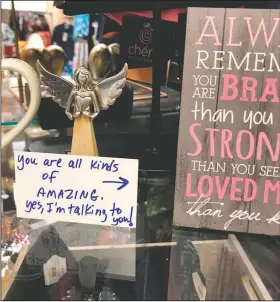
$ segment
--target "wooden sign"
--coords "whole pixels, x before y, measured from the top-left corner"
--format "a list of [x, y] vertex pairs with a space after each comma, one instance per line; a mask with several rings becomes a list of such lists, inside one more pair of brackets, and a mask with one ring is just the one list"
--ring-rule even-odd
[[274, 235], [280, 235], [280, 65], [280, 10], [223, 9], [209, 8], [190, 8], [188, 12], [186, 38], [179, 132], [174, 219], [175, 226], [182, 226]]

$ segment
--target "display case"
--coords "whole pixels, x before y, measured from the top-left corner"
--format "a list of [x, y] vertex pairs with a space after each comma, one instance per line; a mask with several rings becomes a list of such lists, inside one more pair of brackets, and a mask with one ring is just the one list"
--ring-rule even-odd
[[[272, 259], [267, 260], [266, 268], [261, 270], [255, 253], [249, 254], [241, 243], [244, 238], [238, 239], [239, 235], [211, 234], [197, 234], [186, 231], [175, 230], [169, 227], [167, 221], [161, 225], [159, 221], [155, 232], [155, 221], [152, 225], [138, 213], [139, 228], [137, 234], [120, 230], [111, 230], [95, 227], [89, 227], [58, 222], [51, 224], [36, 222], [29, 224], [28, 238], [29, 242], [23, 246], [19, 253], [11, 274], [12, 278], [10, 282], [2, 282], [3, 296], [4, 300], [88, 300], [95, 299], [109, 291], [115, 300], [224, 300], [247, 300], [256, 301], [277, 300], [280, 294], [272, 280], [279, 280], [278, 270], [270, 265], [276, 265], [279, 269], [279, 262], [274, 264]], [[50, 285], [45, 285], [44, 268], [54, 254], [66, 259], [67, 271], [57, 283]], [[279, 244], [275, 244], [274, 248], [279, 248]], [[271, 276], [267, 281], [267, 273]], [[271, 270], [275, 269], [275, 276]], [[147, 240], [148, 235], [151, 239]]]
[[[37, 125], [29, 128], [3, 152], [2, 163], [2, 195], [3, 207], [2, 230], [2, 300], [54, 301], [61, 300], [122, 300], [126, 301], [133, 300], [232, 300], [263, 301], [280, 299], [280, 237], [237, 233], [204, 229], [173, 227], [176, 164], [180, 107], [180, 89], [168, 87], [161, 88], [157, 77], [160, 63], [155, 54], [153, 62], [153, 84], [148, 87], [150, 100], [135, 100], [132, 105], [129, 99], [125, 99], [127, 112], [118, 119], [105, 118], [94, 122], [96, 138], [101, 156], [139, 159], [137, 214], [137, 225], [136, 229], [117, 228], [58, 221], [51, 221], [17, 218], [16, 211], [14, 177], [14, 151], [18, 150], [22, 151], [66, 154], [71, 150], [72, 130], [66, 130], [59, 138], [60, 129], [49, 129], [47, 123], [55, 116], [51, 114], [54, 107], [48, 107], [48, 103], [54, 105], [50, 98], [39, 109], [39, 125], [41, 120], [42, 129]], [[94, 11], [104, 13], [145, 10], [153, 10], [154, 20], [159, 21], [162, 10], [197, 5], [197, 2], [150, 1], [146, 3], [91, 1], [87, 2], [53, 1], [57, 7], [63, 9], [65, 14], [72, 15]], [[154, 51], [159, 54], [159, 38], [163, 35], [157, 23], [155, 31]], [[240, 7], [243, 3], [228, 1], [227, 6]], [[161, 93], [168, 94], [167, 98], [161, 99]], [[225, 6], [217, 2], [213, 6]], [[19, 120], [22, 112], [14, 119]], [[208, 5], [201, 1], [200, 6]], [[186, 34], [183, 29], [179, 35]], [[32, 187], [32, 178], [28, 183]], [[2, 131], [9, 130], [3, 126]], [[268, 5], [265, 0], [262, 5]]]
[[[245, 251], [236, 236], [232, 234], [226, 239], [205, 240], [191, 241], [187, 239], [183, 232], [173, 232], [173, 239], [177, 239], [178, 245], [178, 250], [174, 249], [171, 253], [171, 261], [174, 265], [170, 267], [168, 300], [231, 300], [250, 300], [254, 301], [259, 300], [273, 300], [269, 292]], [[191, 256], [197, 260], [192, 271], [190, 271], [191, 267], [189, 262]], [[177, 281], [181, 286], [181, 291], [175, 292], [173, 286]], [[193, 283], [194, 289], [189, 289]]]
[[[99, 299], [103, 295], [110, 295], [110, 299], [129, 300], [204, 300], [242, 300], [277, 300], [280, 296], [278, 288], [280, 262], [278, 257], [280, 246], [277, 238], [263, 236], [235, 234], [229, 235], [225, 232], [203, 231], [192, 229], [180, 229], [172, 227], [174, 176], [170, 170], [158, 171], [140, 170], [139, 175], [139, 182], [137, 220], [137, 228], [133, 230], [62, 222], [50, 222], [39, 220], [18, 219], [13, 213], [6, 217], [5, 224], [2, 224], [2, 234], [9, 234], [21, 234], [25, 239], [20, 250], [13, 252], [14, 256], [3, 263], [2, 274], [8, 281], [2, 282], [2, 298], [6, 300], [81, 300]], [[59, 281], [47, 286], [44, 268], [54, 255], [65, 258], [67, 271]]]

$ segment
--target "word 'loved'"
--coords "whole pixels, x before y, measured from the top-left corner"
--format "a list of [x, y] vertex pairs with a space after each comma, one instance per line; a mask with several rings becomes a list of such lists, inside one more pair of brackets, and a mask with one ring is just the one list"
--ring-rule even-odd
[[[218, 200], [224, 200], [229, 191], [229, 197], [231, 201], [242, 202], [250, 202], [254, 201], [257, 195], [258, 191], [258, 186], [255, 180], [249, 178], [233, 177], [226, 176], [223, 181], [220, 176], [202, 175], [197, 181], [196, 187], [196, 191], [191, 191], [194, 186], [191, 173], [188, 173], [186, 179], [186, 190], [185, 194], [189, 197], [201, 197], [207, 198], [211, 196], [215, 193], [217, 196]], [[264, 184], [263, 203], [273, 202], [273, 198], [276, 204], [280, 205], [280, 181], [273, 182], [269, 180], [265, 180]]]

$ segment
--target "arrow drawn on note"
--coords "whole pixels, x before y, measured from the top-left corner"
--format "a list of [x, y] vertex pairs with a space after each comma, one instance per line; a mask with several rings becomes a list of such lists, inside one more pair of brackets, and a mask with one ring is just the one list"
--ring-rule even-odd
[[117, 190], [120, 190], [127, 186], [129, 183], [130, 182], [126, 179], [121, 177], [119, 177], [119, 181], [103, 181], [103, 183], [111, 183], [116, 184], [120, 184], [122, 185], [118, 187]]

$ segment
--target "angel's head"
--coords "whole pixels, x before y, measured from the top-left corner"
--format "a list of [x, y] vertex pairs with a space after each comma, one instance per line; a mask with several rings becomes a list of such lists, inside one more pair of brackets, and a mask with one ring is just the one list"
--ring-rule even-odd
[[86, 88], [90, 88], [92, 85], [92, 76], [90, 72], [85, 68], [83, 67], [81, 67], [77, 69], [74, 74], [74, 79], [76, 83], [76, 89]]

